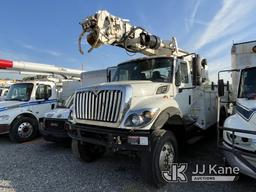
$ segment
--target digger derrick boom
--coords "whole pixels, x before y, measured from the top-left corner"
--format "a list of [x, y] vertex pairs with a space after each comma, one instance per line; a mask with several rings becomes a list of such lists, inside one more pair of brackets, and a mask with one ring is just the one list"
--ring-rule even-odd
[[88, 17], [80, 23], [83, 30], [79, 38], [79, 49], [82, 55], [83, 51], [81, 45], [82, 38], [86, 35], [87, 41], [91, 47], [88, 52], [92, 51], [94, 48], [98, 48], [103, 45], [111, 45], [120, 47], [125, 49], [126, 51], [136, 53], [140, 53], [147, 56], [158, 56], [165, 55], [172, 56], [170, 55], [178, 56], [182, 56], [190, 53], [180, 49], [179, 50], [175, 37], [168, 41], [161, 40], [158, 36], [150, 34], [149, 32], [144, 29], [140, 27], [134, 26], [128, 20], [118, 17], [111, 15], [107, 10], [103, 10], [96, 13], [96, 14]]

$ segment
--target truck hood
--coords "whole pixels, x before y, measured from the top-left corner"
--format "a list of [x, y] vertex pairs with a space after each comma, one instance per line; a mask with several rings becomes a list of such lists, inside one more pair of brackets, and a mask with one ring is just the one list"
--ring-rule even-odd
[[120, 82], [115, 82], [103, 83], [96, 86], [96, 87], [105, 86], [131, 86], [132, 88], [132, 93], [134, 97], [143, 96], [150, 96], [156, 94], [157, 89], [161, 86], [166, 85], [170, 85], [170, 83], [155, 82], [149, 81], [118, 81]]
[[68, 108], [57, 108], [53, 110], [44, 114], [44, 117], [47, 118], [51, 118], [64, 119], [68, 119], [69, 113], [70, 113], [70, 109]]
[[21, 105], [26, 103], [27, 102], [15, 101], [0, 101], [0, 112], [11, 108], [19, 107]]
[[256, 100], [249, 100], [245, 98], [238, 98], [237, 100], [237, 104], [241, 106], [250, 110], [256, 109]]
[[237, 99], [237, 101], [236, 112], [247, 121], [249, 121], [256, 125], [256, 100], [250, 100], [243, 98], [241, 99]]

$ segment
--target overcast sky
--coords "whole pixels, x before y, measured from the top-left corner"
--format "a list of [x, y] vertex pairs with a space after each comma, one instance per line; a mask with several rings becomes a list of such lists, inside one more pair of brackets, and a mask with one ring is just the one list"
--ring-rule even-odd
[[[163, 39], [170, 39], [173, 35], [177, 38], [179, 47], [192, 52], [199, 52], [202, 56], [208, 58], [211, 79], [216, 79], [216, 72], [222, 69], [229, 68], [230, 64], [230, 49], [233, 42], [237, 42], [255, 40], [256, 28], [256, 20], [255, 16], [256, 4], [255, 0], [173, 0], [103, 0], [74, 0], [70, 1], [56, 0], [1, 0], [0, 5], [0, 59], [23, 60], [51, 64], [65, 67], [81, 69], [83, 63], [85, 70], [91, 70], [104, 68], [115, 65], [130, 58], [125, 51], [117, 47], [106, 46], [95, 50], [90, 54], [80, 55], [77, 48], [77, 38], [81, 31], [79, 21], [89, 15], [93, 14], [100, 9], [106, 9], [115, 15], [124, 18], [129, 19], [132, 24], [143, 27], [152, 33], [159, 36]], [[11, 77], [18, 77], [16, 75], [4, 73], [0, 73], [0, 78]]]

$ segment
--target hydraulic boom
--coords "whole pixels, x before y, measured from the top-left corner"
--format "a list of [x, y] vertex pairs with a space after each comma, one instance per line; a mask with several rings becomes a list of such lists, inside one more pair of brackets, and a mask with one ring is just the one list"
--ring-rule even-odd
[[84, 35], [87, 35], [87, 41], [91, 46], [88, 52], [105, 44], [108, 45], [118, 46], [124, 49], [129, 52], [140, 53], [147, 56], [158, 56], [165, 55], [169, 56], [172, 55], [181, 56], [189, 53], [180, 49], [179, 50], [175, 37], [168, 41], [162, 40], [157, 36], [151, 34], [147, 31], [141, 27], [133, 26], [128, 20], [118, 17], [111, 15], [107, 10], [103, 10], [96, 12], [96, 14], [88, 17], [80, 23], [83, 29], [82, 33], [79, 37], [79, 49], [82, 55], [83, 51], [81, 47], [81, 42]]

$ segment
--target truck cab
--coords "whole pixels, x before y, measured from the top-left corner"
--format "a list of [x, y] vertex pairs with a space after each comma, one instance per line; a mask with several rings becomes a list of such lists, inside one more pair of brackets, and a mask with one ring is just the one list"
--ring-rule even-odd
[[107, 148], [113, 151], [127, 150], [137, 152], [142, 152], [143, 166], [144, 171], [151, 169], [152, 163], [160, 166], [155, 168], [153, 174], [160, 174], [160, 176], [154, 179], [154, 183], [161, 184], [167, 183], [161, 175], [162, 171], [167, 170], [170, 165], [177, 160], [178, 146], [178, 141], [184, 141], [187, 136], [187, 126], [194, 126], [201, 130], [205, 130], [216, 123], [216, 91], [212, 90], [207, 79], [202, 79], [206, 66], [198, 56], [190, 55], [187, 57], [173, 57], [169, 56], [149, 57], [132, 60], [119, 64], [117, 67], [113, 82], [105, 83], [82, 88], [76, 91], [73, 108], [69, 118], [70, 125], [69, 130], [69, 135], [72, 139], [72, 151], [79, 158], [85, 161], [92, 161], [100, 157]]
[[201, 59], [197, 53], [192, 53], [179, 48], [175, 36], [168, 40], [164, 40], [141, 27], [135, 26], [125, 19], [113, 15], [105, 10], [100, 10], [81, 21], [82, 31], [79, 37], [79, 51], [83, 55], [82, 44], [83, 37], [86, 36], [87, 44], [91, 46], [88, 52], [105, 45], [116, 46], [123, 49], [127, 52], [142, 54], [147, 57], [131, 60], [117, 65], [114, 81], [83, 88], [76, 91], [74, 105], [69, 117], [69, 135], [72, 139], [72, 152], [78, 159], [88, 162], [93, 161], [103, 155], [106, 150], [119, 151], [123, 150], [137, 152], [141, 157], [141, 167], [144, 178], [151, 183], [159, 187], [168, 182], [167, 175], [172, 173], [172, 165], [177, 161], [178, 153], [178, 147], [185, 142], [191, 133], [198, 133], [198, 130], [204, 131], [216, 123], [217, 109], [216, 105], [217, 93], [209, 80], [207, 70], [207, 59]]
[[241, 173], [245, 174], [254, 178], [256, 178], [256, 158], [255, 154], [256, 148], [256, 127], [255, 129], [256, 121], [256, 88], [255, 84], [256, 78], [255, 76], [256, 72], [256, 67], [251, 67], [240, 70], [240, 78], [237, 95], [234, 113], [225, 120], [223, 127], [223, 138], [221, 145], [224, 149], [224, 154], [227, 161], [231, 166], [235, 167], [239, 167]]
[[[228, 105], [227, 110], [231, 111], [230, 116], [226, 118], [223, 125], [219, 127], [219, 146], [223, 151], [227, 163], [234, 167], [238, 167], [242, 173], [251, 177], [256, 178], [256, 157], [255, 153], [256, 149], [256, 88], [256, 81], [256, 41], [237, 43], [233, 45], [231, 50], [232, 56], [232, 69], [219, 72], [219, 73], [226, 72], [232, 72], [232, 90], [233, 92], [229, 102], [232, 105]], [[219, 106], [223, 96], [223, 79], [219, 79], [219, 89]]]
[[46, 81], [27, 81], [29, 82], [16, 83], [11, 86], [5, 100], [0, 102], [0, 134], [8, 133], [11, 140], [17, 142], [21, 142], [28, 141], [36, 137], [38, 133], [39, 119], [43, 117], [44, 113], [54, 109], [57, 104], [57, 93], [56, 88], [54, 82]]

